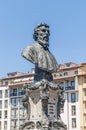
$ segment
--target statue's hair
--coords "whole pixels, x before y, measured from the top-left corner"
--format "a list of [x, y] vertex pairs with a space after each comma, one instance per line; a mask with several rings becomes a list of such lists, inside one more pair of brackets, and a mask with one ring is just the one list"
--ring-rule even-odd
[[[35, 41], [37, 41], [38, 35], [38, 33], [40, 29], [40, 27], [44, 26], [49, 29], [49, 25], [46, 24], [46, 23], [42, 23], [38, 25], [34, 30], [34, 32], [33, 37]], [[50, 33], [49, 34], [50, 36]]]

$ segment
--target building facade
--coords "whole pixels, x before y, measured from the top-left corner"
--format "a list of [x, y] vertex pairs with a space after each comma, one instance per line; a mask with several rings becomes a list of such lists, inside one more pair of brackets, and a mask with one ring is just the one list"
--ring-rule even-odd
[[62, 119], [64, 120], [67, 125], [68, 130], [86, 130], [86, 105], [85, 107], [86, 103], [86, 94], [85, 96], [86, 88], [86, 63], [83, 63], [79, 65], [71, 62], [67, 63], [63, 65], [60, 65], [60, 71], [59, 69], [60, 76], [59, 76], [55, 74], [54, 75], [54, 80], [57, 82], [61, 82], [63, 84], [65, 92], [64, 96], [65, 98], [64, 111], [63, 109], [61, 116], [62, 114]]
[[0, 89], [0, 130], [9, 130], [10, 128], [10, 118], [9, 120], [10, 115], [10, 111], [9, 98], [8, 93], [9, 95], [9, 87], [7, 86], [1, 86]]
[[22, 101], [22, 97], [25, 93], [26, 92], [22, 91], [22, 88], [25, 83], [32, 83], [33, 81], [33, 77], [34, 73], [32, 72], [31, 74], [29, 73], [26, 74], [17, 72], [12, 72], [14, 73], [9, 73], [7, 78], [4, 78], [0, 80], [0, 130], [19, 130], [19, 126], [24, 122], [26, 115], [26, 111], [23, 106]]
[[[79, 65], [71, 62], [67, 63], [59, 65], [60, 67], [60, 69], [58, 73], [54, 73], [53, 76], [54, 80], [64, 86], [64, 90], [65, 90], [64, 96], [65, 100], [64, 109], [61, 110], [61, 116], [64, 123], [68, 125], [67, 126], [68, 130], [86, 130], [86, 63], [83, 63]], [[22, 97], [25, 93], [22, 90], [23, 85], [24, 85], [27, 83], [32, 83], [34, 80], [34, 71], [30, 72], [32, 73], [22, 73], [16, 72], [8, 73], [8, 76], [5, 78], [0, 79], [0, 130], [20, 130], [19, 127], [25, 120], [27, 113], [27, 112], [24, 108], [22, 102]]]

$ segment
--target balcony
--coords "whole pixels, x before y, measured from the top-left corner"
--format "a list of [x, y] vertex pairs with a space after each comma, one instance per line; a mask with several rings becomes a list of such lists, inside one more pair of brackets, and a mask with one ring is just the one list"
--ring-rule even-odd
[[17, 96], [17, 93], [10, 93], [10, 96]]
[[25, 92], [23, 91], [19, 92], [18, 91], [18, 96], [25, 95]]
[[18, 92], [14, 93], [15, 92], [11, 93], [10, 92], [10, 96], [21, 96], [26, 94], [24, 93], [26, 92], [22, 91], [20, 92], [16, 93]]
[[11, 115], [11, 119], [18, 119], [18, 115]]
[[11, 108], [18, 108], [18, 104], [11, 104]]
[[26, 114], [24, 115], [20, 115], [19, 118], [21, 119], [25, 119], [27, 117]]
[[66, 89], [64, 90], [75, 90], [75, 86], [68, 86], [64, 88]]
[[15, 130], [13, 129], [18, 130], [19, 130], [19, 127], [14, 125], [12, 127], [11, 125], [11, 130]]

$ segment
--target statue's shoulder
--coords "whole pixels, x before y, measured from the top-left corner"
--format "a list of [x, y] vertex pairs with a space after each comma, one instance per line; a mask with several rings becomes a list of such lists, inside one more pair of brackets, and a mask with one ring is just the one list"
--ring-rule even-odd
[[28, 45], [24, 48], [29, 49], [34, 48], [34, 44], [29, 44], [31, 45]]
[[37, 43], [33, 43], [35, 44], [29, 45], [26, 47], [28, 51], [29, 50], [30, 50], [38, 52], [40, 49], [41, 48], [39, 44]]
[[36, 52], [37, 54], [34, 44], [30, 45], [29, 45], [24, 48], [21, 54], [22, 56], [31, 62], [35, 64], [36, 62]]
[[24, 51], [31, 51], [35, 50], [36, 47], [35, 44], [29, 44], [31, 45], [27, 45], [23, 50]]
[[38, 46], [40, 46], [36, 43], [33, 44], [29, 45], [28, 45], [24, 48], [22, 52], [22, 56], [28, 55], [31, 54], [29, 55], [34, 55], [35, 54], [36, 55], [40, 50]]

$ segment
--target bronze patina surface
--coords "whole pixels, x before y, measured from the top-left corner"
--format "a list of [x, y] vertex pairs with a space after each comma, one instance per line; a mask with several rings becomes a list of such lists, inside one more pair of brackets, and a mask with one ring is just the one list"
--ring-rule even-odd
[[[26, 93], [22, 100], [23, 102], [24, 107], [27, 109], [27, 116], [26, 120], [22, 126], [21, 130], [29, 130], [27, 129], [34, 130], [67, 130], [67, 128], [63, 121], [61, 119], [61, 115], [60, 117], [61, 111], [61, 110], [64, 106], [64, 98], [63, 94], [64, 92], [63, 88], [60, 83], [55, 83], [53, 80], [52, 74], [53, 72], [57, 72], [59, 69], [58, 64], [55, 58], [51, 52], [49, 50], [49, 40], [50, 32], [49, 27], [47, 24], [43, 23], [40, 23], [34, 30], [34, 32], [33, 37], [35, 41], [35, 43], [24, 48], [24, 49], [22, 52], [22, 56], [26, 59], [34, 64], [35, 64], [35, 70], [34, 83], [32, 84], [25, 84], [23, 88], [23, 89]], [[40, 115], [42, 118], [34, 120], [32, 120], [31, 116], [31, 112], [33, 108], [31, 108], [31, 102], [36, 105], [37, 105], [37, 103], [41, 104], [42, 114]], [[52, 95], [55, 95], [53, 94], [57, 95], [57, 99], [53, 99], [55, 100], [55, 103], [52, 104], [54, 104], [56, 109], [55, 108], [56, 114], [50, 120], [48, 112], [49, 111], [48, 107], [50, 106], [48, 105], [53, 103], [49, 101], [51, 97], [52, 99]], [[34, 95], [35, 97], [35, 93], [37, 96], [37, 94], [39, 95], [38, 97], [36, 96], [35, 99], [30, 96]], [[40, 110], [40, 107], [39, 108]], [[33, 116], [34, 118], [34, 115]]]

